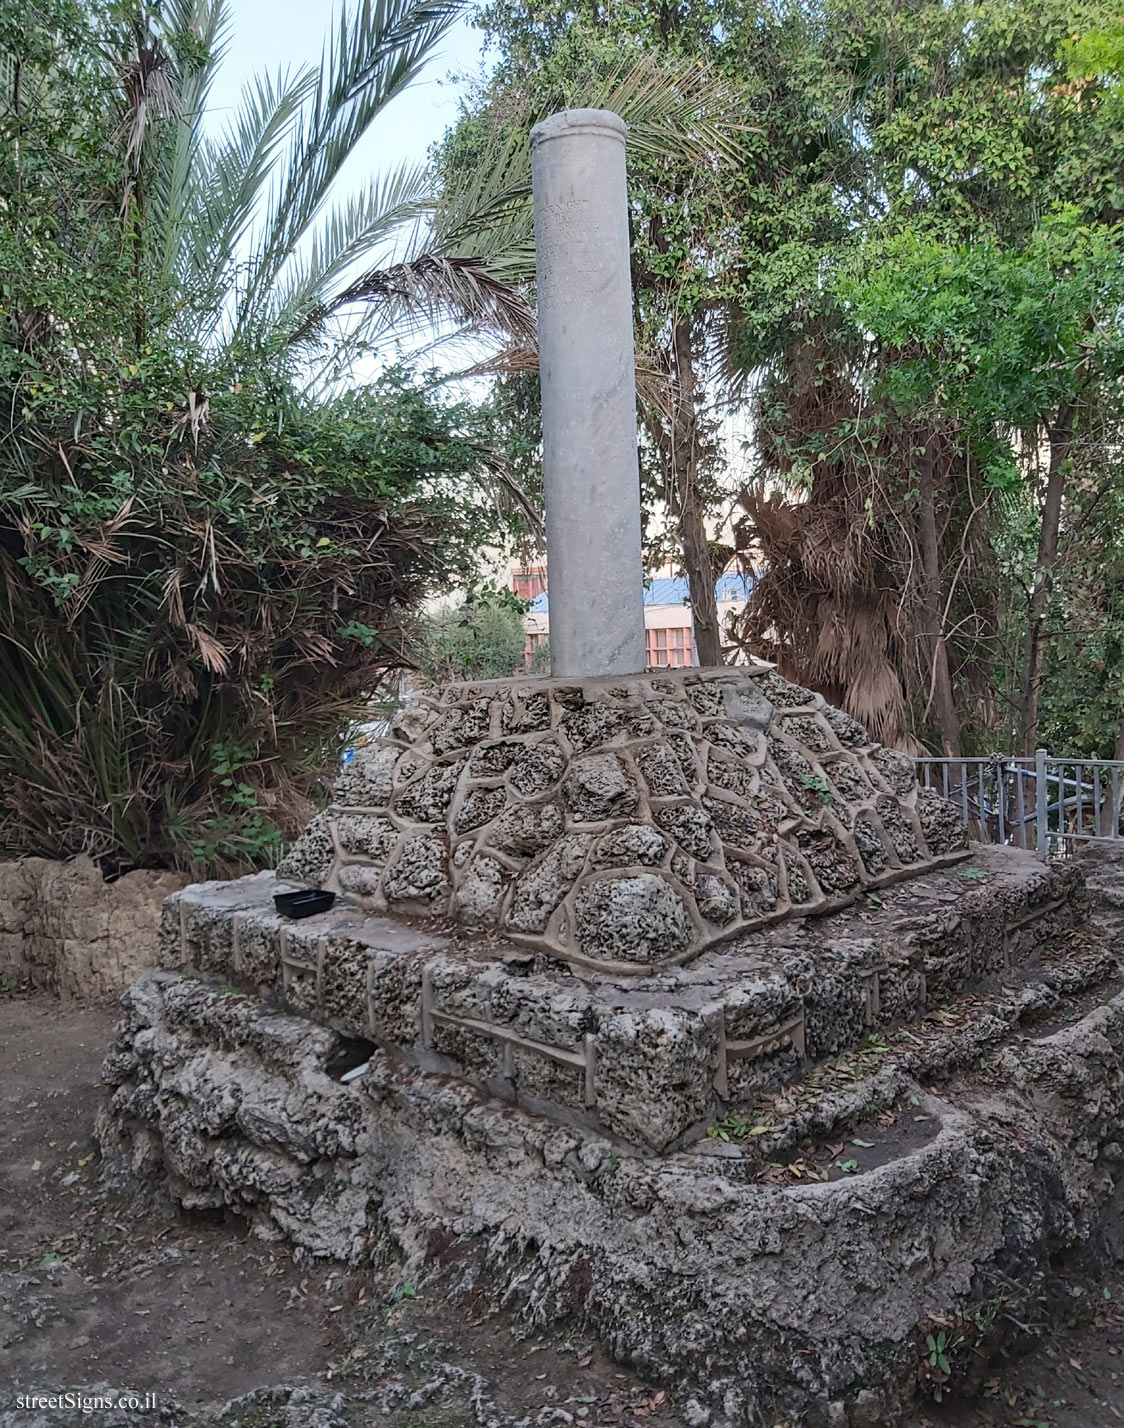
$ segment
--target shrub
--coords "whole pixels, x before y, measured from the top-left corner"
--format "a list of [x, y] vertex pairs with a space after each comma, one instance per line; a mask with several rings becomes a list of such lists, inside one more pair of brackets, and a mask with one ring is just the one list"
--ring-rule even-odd
[[31, 472], [0, 464], [0, 730], [0, 826], [6, 847], [21, 853], [91, 852], [108, 866], [253, 862], [276, 837], [271, 825], [291, 822], [316, 776], [337, 756], [347, 723], [387, 670], [399, 667], [411, 609], [432, 579], [469, 566], [481, 526], [478, 509], [456, 494], [477, 455], [450, 413], [402, 385], [321, 403], [218, 382], [213, 371], [196, 392], [216, 391], [201, 429], [193, 435], [190, 402], [153, 357], [140, 371], [117, 377], [110, 419], [72, 385], [45, 393], [38, 373], [27, 383], [17, 431]]
[[488, 591], [427, 614], [421, 625], [420, 639], [411, 654], [419, 670], [438, 685], [454, 680], [502, 678], [523, 672], [525, 643], [522, 620], [524, 603], [507, 591]]
[[[278, 155], [288, 155], [273, 230], [296, 244], [322, 209], [331, 176], [385, 99], [403, 86], [441, 30], [441, 8], [388, 0], [341, 31], [319, 88], [313, 71], [275, 99], [251, 93], [238, 130], [209, 150], [198, 129], [198, 109], [217, 42], [217, 2], [119, 7], [48, 0], [31, 7], [0, 0], [0, 845], [17, 854], [93, 854], [107, 871], [163, 864], [225, 872], [270, 859], [281, 836], [303, 817], [318, 774], [337, 761], [348, 725], [388, 671], [399, 666], [410, 613], [430, 585], [467, 575], [494, 525], [471, 485], [482, 463], [477, 431], [466, 410], [438, 403], [399, 370], [350, 391], [323, 386], [318, 359], [346, 373], [354, 330], [337, 342], [322, 322], [318, 346], [293, 336], [291, 320], [332, 307], [324, 285], [387, 229], [386, 196], [328, 223], [308, 266], [292, 268], [266, 231], [250, 272], [236, 261], [240, 230]], [[227, 320], [245, 296], [239, 283], [260, 289], [252, 323]], [[187, 26], [186, 12], [210, 18], [201, 30]]]

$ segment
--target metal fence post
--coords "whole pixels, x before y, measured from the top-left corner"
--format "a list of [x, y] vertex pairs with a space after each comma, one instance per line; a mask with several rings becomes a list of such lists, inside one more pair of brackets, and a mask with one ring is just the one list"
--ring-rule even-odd
[[1047, 753], [1044, 748], [1037, 748], [1035, 758], [1035, 798], [1036, 820], [1036, 851], [1040, 857], [1045, 858], [1048, 854], [1048, 800], [1046, 767]]

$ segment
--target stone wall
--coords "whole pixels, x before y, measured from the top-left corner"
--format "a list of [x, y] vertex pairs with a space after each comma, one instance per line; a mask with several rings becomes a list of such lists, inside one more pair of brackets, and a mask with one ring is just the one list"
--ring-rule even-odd
[[114, 998], [156, 962], [157, 938], [163, 901], [187, 881], [177, 873], [143, 870], [130, 873], [113, 882], [105, 882], [92, 860], [84, 856], [65, 862], [35, 858], [0, 863], [0, 980], [30, 981], [34, 986], [85, 999]]

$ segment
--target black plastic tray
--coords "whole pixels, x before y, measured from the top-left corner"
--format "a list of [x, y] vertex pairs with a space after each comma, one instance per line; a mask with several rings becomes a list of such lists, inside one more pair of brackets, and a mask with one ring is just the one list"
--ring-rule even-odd
[[274, 902], [278, 913], [290, 918], [299, 919], [327, 911], [333, 906], [336, 899], [335, 893], [329, 891], [316, 889], [304, 889], [294, 892], [278, 893], [274, 895]]

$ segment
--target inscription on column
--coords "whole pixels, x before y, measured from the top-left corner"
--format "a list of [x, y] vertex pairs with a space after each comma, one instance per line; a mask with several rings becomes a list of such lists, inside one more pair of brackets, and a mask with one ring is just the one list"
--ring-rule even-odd
[[605, 276], [604, 264], [598, 257], [603, 236], [597, 214], [587, 198], [576, 198], [563, 202], [546, 205], [544, 215], [549, 221], [538, 241], [540, 251], [548, 260], [542, 267], [539, 278], [540, 302], [544, 296], [551, 302], [572, 302], [575, 295], [573, 284], [575, 278], [597, 282], [603, 281]]

